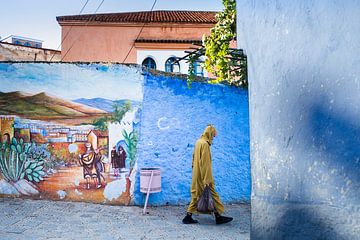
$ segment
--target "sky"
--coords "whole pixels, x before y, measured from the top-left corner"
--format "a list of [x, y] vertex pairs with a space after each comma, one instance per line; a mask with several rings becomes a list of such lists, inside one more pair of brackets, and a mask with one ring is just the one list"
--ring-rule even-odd
[[[43, 40], [43, 47], [54, 49], [58, 49], [61, 40], [61, 30], [56, 20], [56, 16], [69, 15], [78, 15], [87, 0], [13, 0], [7, 1], [3, 0], [1, 4], [0, 11], [0, 37], [2, 39], [10, 35], [16, 35]], [[213, 11], [218, 11], [222, 10], [222, 0], [157, 0], [154, 10], [190, 10]], [[149, 11], [155, 0], [104, 0], [104, 1], [97, 13], [116, 12], [141, 11]], [[89, 0], [82, 14], [93, 14], [102, 0]]]
[[142, 101], [142, 93], [143, 77], [136, 68], [117, 65], [111, 65], [107, 66], [94, 64], [80, 64], [76, 65], [72, 64], [21, 64], [23, 63], [14, 64], [0, 63], [0, 92], [6, 92], [21, 91], [32, 95], [45, 92], [49, 95], [68, 100], [73, 100], [81, 98], [85, 98], [89, 99], [96, 98], [103, 98], [113, 100], [127, 99], [137, 101]]

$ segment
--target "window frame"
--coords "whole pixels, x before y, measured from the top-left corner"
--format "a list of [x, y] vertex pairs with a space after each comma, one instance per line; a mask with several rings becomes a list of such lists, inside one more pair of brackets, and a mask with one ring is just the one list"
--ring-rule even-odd
[[[177, 57], [173, 56], [169, 57], [165, 62], [165, 72], [179, 73], [181, 72], [180, 63], [178, 62], [174, 64], [173, 63], [175, 60], [176, 62]], [[174, 66], [178, 66], [178, 71], [174, 71]], [[172, 60], [171, 62], [169, 61]]]
[[[148, 57], [144, 58], [141, 64], [141, 66], [145, 67], [149, 69], [153, 69], [156, 70], [157, 68], [157, 64], [154, 58], [150, 56], [146, 56]], [[147, 62], [144, 65], [144, 63], [146, 60]], [[149, 65], [150, 61], [152, 61], [151, 65], [150, 63]], [[151, 67], [152, 66], [154, 67]]]

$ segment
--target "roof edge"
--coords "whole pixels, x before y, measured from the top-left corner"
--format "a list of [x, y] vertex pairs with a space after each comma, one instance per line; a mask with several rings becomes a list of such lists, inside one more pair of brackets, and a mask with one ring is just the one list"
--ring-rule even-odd
[[35, 49], [41, 50], [52, 51], [60, 53], [62, 52], [60, 50], [45, 48], [39, 48], [31, 46], [27, 46], [15, 44], [7, 42], [4, 42], [0, 41], [0, 44], [4, 44], [9, 45], [20, 47]]
[[[213, 24], [217, 22], [215, 16], [219, 12], [215, 11], [203, 11], [181, 10], [157, 10], [155, 11], [144, 11], [128, 12], [106, 13], [87, 14], [75, 15], [67, 15], [57, 16], [56, 19], [58, 23], [65, 22], [72, 22], [76, 21], [81, 22], [97, 22], [93, 20], [77, 19], [75, 18], [85, 18], [108, 17], [116, 17], [120, 15], [129, 15], [131, 14], [136, 15], [145, 14], [168, 13], [173, 13], [177, 15], [181, 13], [189, 13], [202, 14], [200, 13], [209, 14], [214, 14], [214, 19], [214, 20], [205, 19], [201, 22], [202, 21], [197, 21], [189, 18], [189, 21], [172, 21], [167, 18], [162, 21], [157, 21], [152, 19], [148, 20], [140, 20], [136, 21], [127, 19], [130, 17], [126, 16], [127, 20], [121, 21], [122, 22], [130, 22], [153, 23], [165, 22], [174, 23], [190, 23], [209, 24]], [[109, 22], [118, 22], [113, 20]], [[102, 22], [107, 22], [109, 21], [99, 21]]]

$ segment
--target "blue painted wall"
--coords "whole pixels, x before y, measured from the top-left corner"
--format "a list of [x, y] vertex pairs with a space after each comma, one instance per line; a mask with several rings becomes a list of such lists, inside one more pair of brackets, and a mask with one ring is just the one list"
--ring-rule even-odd
[[251, 144], [252, 188], [252, 220], [251, 239], [359, 239], [360, 233], [360, 87], [360, 4], [359, 0], [307, 1], [265, 0], [251, 1], [237, 1], [238, 25], [238, 42], [248, 55], [250, 88], [249, 86]]
[[[138, 168], [149, 166], [161, 167], [162, 173], [162, 192], [151, 195], [149, 201], [151, 205], [178, 204], [187, 204], [190, 199], [190, 193], [192, 154], [195, 142], [199, 138], [207, 124], [212, 123], [218, 131], [218, 135], [215, 139], [212, 147], [213, 161], [213, 170], [216, 187], [223, 202], [227, 203], [231, 202], [250, 201], [250, 178], [248, 104], [247, 90], [221, 85], [213, 85], [201, 83], [193, 83], [190, 90], [183, 80], [167, 77], [147, 75], [144, 80], [144, 93], [142, 110], [141, 129], [137, 158]], [[138, 174], [135, 189], [135, 204], [145, 204], [145, 195], [139, 192], [139, 176]]]

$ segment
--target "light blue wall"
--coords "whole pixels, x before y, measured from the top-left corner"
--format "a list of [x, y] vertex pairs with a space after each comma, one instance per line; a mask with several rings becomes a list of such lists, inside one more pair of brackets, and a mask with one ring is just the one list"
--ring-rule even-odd
[[[148, 75], [145, 78], [141, 125], [141, 132], [137, 157], [138, 168], [149, 166], [161, 167], [162, 173], [162, 192], [151, 195], [149, 200], [151, 205], [178, 204], [187, 204], [190, 199], [190, 193], [192, 154], [195, 142], [199, 137], [208, 123], [212, 123], [218, 131], [218, 135], [215, 139], [212, 149], [213, 157], [213, 170], [216, 187], [223, 202], [227, 203], [231, 202], [250, 201], [250, 175], [248, 107], [247, 90], [227, 86], [198, 83], [193, 83], [191, 89], [187, 88], [186, 82], [176, 78]], [[135, 188], [135, 204], [145, 204], [145, 195], [139, 192], [139, 175], [138, 175]]]
[[252, 224], [251, 235], [252, 239], [359, 239], [360, 231], [360, 2], [356, 0], [311, 1], [261, 0], [251, 1], [237, 1], [238, 24], [238, 42], [248, 55], [250, 84], [249, 91], [250, 110], [252, 185]]

